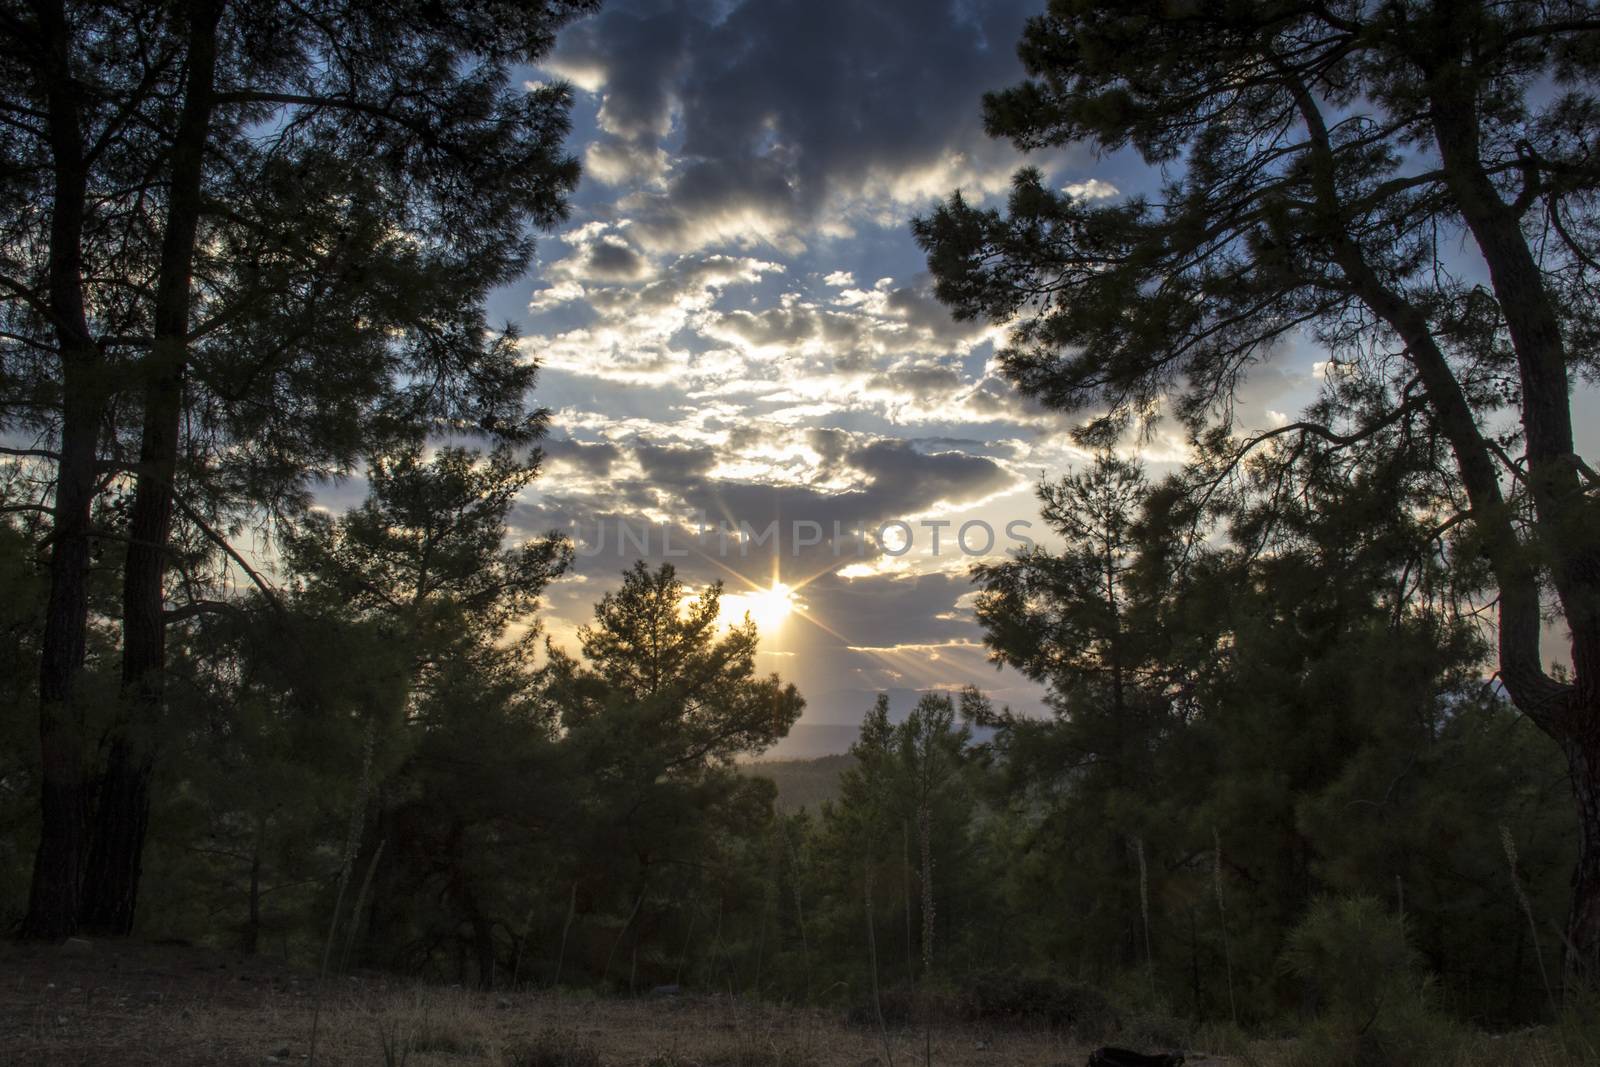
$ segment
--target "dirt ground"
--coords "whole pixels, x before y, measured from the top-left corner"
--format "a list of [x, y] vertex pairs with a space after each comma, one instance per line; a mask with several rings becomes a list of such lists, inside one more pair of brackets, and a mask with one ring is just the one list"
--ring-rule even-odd
[[[316, 1058], [318, 1065], [498, 1065], [502, 1067], [885, 1067], [932, 1061], [957, 1067], [1079, 1067], [1089, 1051], [1050, 1033], [936, 1028], [929, 1037], [921, 1033], [890, 1034], [887, 1048], [878, 1031], [845, 1025], [839, 1012], [778, 1007], [717, 996], [605, 1000], [541, 993], [481, 993], [450, 988], [409, 987], [369, 976], [332, 979], [322, 995]], [[63, 947], [0, 945], [0, 1064], [99, 1067], [302, 1064], [308, 1061], [316, 979], [269, 959], [186, 947], [93, 943]]]

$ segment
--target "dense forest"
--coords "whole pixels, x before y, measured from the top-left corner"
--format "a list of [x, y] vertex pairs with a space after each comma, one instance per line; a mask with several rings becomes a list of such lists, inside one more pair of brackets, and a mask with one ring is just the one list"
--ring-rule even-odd
[[[955, 316], [1005, 328], [996, 364], [1030, 402], [1077, 418], [1082, 462], [1038, 481], [1039, 545], [972, 566], [973, 617], [990, 658], [1041, 686], [1049, 714], [1020, 714], [976, 688], [924, 692], [909, 715], [867, 706], [850, 756], [783, 770], [784, 795], [756, 759], [798, 722], [815, 679], [760, 670], [757, 623], [724, 619], [721, 584], [693, 585], [665, 562], [620, 567], [571, 645], [547, 637], [541, 601], [574, 565], [571, 540], [511, 537], [513, 507], [543, 477], [536, 365], [484, 311], [489, 294], [530, 269], [534, 232], [563, 218], [580, 173], [566, 153], [571, 89], [522, 79], [589, 2], [34, 4], [0, 18], [0, 541], [0, 927], [28, 941], [129, 937], [235, 948], [334, 973], [380, 972], [446, 983], [644, 993], [663, 987], [840, 1007], [878, 1028], [934, 1015], [1035, 1022], [1182, 1044], [1196, 1032], [1307, 1032], [1404, 1063], [1451, 1028], [1589, 1021], [1600, 940], [1600, 543], [1595, 477], [1574, 445], [1573, 389], [1595, 380], [1600, 15], [1586, 3], [1048, 3], [1020, 43], [1028, 81], [982, 102], [989, 132], [1026, 150], [1069, 144], [1136, 154], [1165, 177], [1157, 196], [1089, 200], [1021, 170], [1002, 209], [952, 194], [913, 223], [939, 296]], [[1232, 405], [1250, 371], [1291, 341], [1325, 350], [1319, 401], [1270, 429], [1237, 426]], [[1186, 433], [1186, 459], [1158, 477], [1138, 457], [1159, 419]], [[317, 494], [357, 475], [365, 500], [330, 510]]]

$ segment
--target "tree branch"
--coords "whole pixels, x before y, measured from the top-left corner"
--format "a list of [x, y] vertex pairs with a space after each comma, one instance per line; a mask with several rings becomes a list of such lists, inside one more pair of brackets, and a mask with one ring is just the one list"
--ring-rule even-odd
[[189, 521], [209, 540], [224, 552], [247, 575], [273, 608], [281, 614], [285, 611], [277, 590], [243, 558], [227, 539], [210, 526], [186, 500], [174, 494], [174, 503]]

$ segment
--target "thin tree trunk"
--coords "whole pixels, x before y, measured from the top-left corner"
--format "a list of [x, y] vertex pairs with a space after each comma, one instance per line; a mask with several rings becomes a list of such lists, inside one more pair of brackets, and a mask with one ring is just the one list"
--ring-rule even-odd
[[872, 984], [873, 1004], [888, 1067], [893, 1067], [893, 1058], [881, 1005], [881, 994], [879, 984], [877, 948], [872, 903], [871, 859], [869, 855], [864, 862], [864, 894], [867, 936]]
[[469, 922], [472, 929], [474, 950], [478, 968], [478, 983], [480, 989], [487, 991], [494, 989], [496, 957], [493, 940], [493, 928], [489, 921], [476, 907], [475, 902]]
[[348, 971], [359, 929], [360, 918], [370, 896], [376, 870], [381, 859], [387, 840], [379, 840], [378, 847], [368, 861], [362, 881], [347, 926], [346, 936], [339, 967], [340, 972]]
[[641, 886], [640, 894], [623, 927], [619, 932], [608, 955], [602, 974], [602, 985], [608, 980], [610, 969], [616, 953], [622, 942], [631, 929], [635, 918], [640, 910], [646, 891], [645, 887]]
[[910, 846], [909, 820], [903, 820], [903, 886], [907, 975], [908, 986], [915, 983], [916, 973], [914, 962], [914, 937], [913, 933]]
[[259, 830], [252, 850], [249, 880], [247, 925], [241, 943], [241, 950], [247, 955], [255, 955], [259, 948], [261, 879], [261, 838]]
[[510, 982], [510, 988], [514, 990], [519, 988], [521, 965], [538, 900], [534, 897], [520, 927], [513, 964], [513, 972]]
[[1193, 1007], [1193, 1015], [1196, 1020], [1203, 1019], [1202, 991], [1197, 924], [1194, 907], [1191, 903], [1188, 908], [1190, 931], [1191, 957], [1191, 972]]
[[569, 933], [575, 913], [576, 903], [576, 896], [578, 884], [576, 879], [572, 885], [569, 901], [569, 907], [563, 927], [554, 978], [552, 984], [552, 988], [559, 988], [564, 962]]
[[184, 100], [171, 157], [171, 180], [153, 312], [154, 342], [144, 367], [144, 421], [124, 568], [121, 715], [108, 740], [108, 762], [100, 784], [86, 872], [80, 917], [83, 927], [107, 935], [127, 935], [132, 929], [150, 808], [150, 790], [164, 699], [165, 633], [163, 582], [173, 506], [174, 482], [181, 427], [194, 259], [202, 204], [201, 181], [213, 106], [220, 0], [200, 0], [190, 5]]
[[681, 986], [683, 971], [686, 964], [692, 943], [692, 937], [697, 918], [697, 909], [690, 911], [690, 919], [683, 947], [674, 976], [674, 984]]

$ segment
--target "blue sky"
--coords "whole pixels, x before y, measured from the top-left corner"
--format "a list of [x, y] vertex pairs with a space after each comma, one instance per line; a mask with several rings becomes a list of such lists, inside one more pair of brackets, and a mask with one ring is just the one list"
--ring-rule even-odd
[[[970, 202], [995, 203], [1020, 165], [1036, 166], [1057, 189], [1095, 201], [1156, 192], [1161, 179], [1129, 151], [1100, 158], [1080, 146], [1025, 157], [982, 132], [981, 96], [1022, 79], [1014, 45], [1041, 0], [605, 0], [599, 14], [565, 28], [544, 66], [522, 72], [529, 85], [563, 80], [575, 90], [569, 149], [585, 166], [568, 221], [542, 236], [528, 275], [491, 294], [490, 319], [518, 327], [525, 356], [543, 369], [533, 402], [553, 412], [544, 471], [512, 513], [514, 537], [563, 530], [581, 543], [576, 568], [551, 588], [541, 622], [553, 639], [573, 650], [595, 603], [635, 559], [673, 563], [693, 590], [722, 580], [731, 617], [749, 609], [762, 627], [761, 665], [798, 684], [809, 706], [785, 753], [843, 750], [878, 691], [903, 712], [922, 691], [977, 684], [996, 701], [1029, 712], [1043, 709], [1040, 687], [989, 664], [972, 611], [971, 564], [1003, 554], [1014, 522], [1044, 541], [1033, 487], [1069, 472], [1086, 457], [1070, 440], [1074, 421], [1023, 399], [999, 376], [993, 360], [1000, 329], [953, 320], [936, 301], [909, 223], [958, 188]], [[1323, 350], [1300, 340], [1251, 369], [1232, 410], [1241, 433], [1287, 423], [1318, 394]], [[694, 531], [719, 519], [761, 530], [769, 523], [816, 523], [819, 541], [731, 547]], [[1578, 454], [1600, 466], [1600, 411], [1595, 382], [1578, 382], [1572, 406]], [[1169, 422], [1136, 452], [1157, 476], [1186, 458], [1184, 435]], [[1468, 239], [1442, 243], [1450, 274], [1467, 283], [1486, 280]], [[367, 491], [360, 476], [318, 487], [318, 503], [339, 511]], [[906, 552], [849, 536], [902, 522], [916, 537]], [[617, 522], [655, 525], [644, 550], [618, 552]], [[997, 534], [978, 551], [951, 550], [955, 532], [978, 522]], [[1546, 627], [1546, 656], [1566, 658], [1560, 621]], [[848, 533], [839, 545], [827, 539], [835, 521]], [[936, 527], [945, 551], [930, 550]]]
[[[892, 0], [610, 0], [599, 15], [565, 30], [551, 59], [530, 80], [566, 79], [577, 88], [571, 149], [586, 165], [569, 223], [544, 239], [530, 277], [496, 294], [491, 312], [521, 327], [525, 352], [544, 366], [536, 401], [555, 412], [546, 472], [514, 513], [518, 533], [560, 528], [589, 537], [607, 521], [662, 521], [687, 538], [700, 513], [761, 526], [775, 518], [867, 525], [903, 519], [921, 536], [906, 554], [831, 552], [829, 547], [720, 553], [714, 543], [673, 561], [692, 586], [720, 579], [765, 621], [762, 665], [797, 683], [811, 704], [788, 752], [842, 747], [879, 689], [907, 703], [916, 691], [974, 683], [1021, 710], [1040, 707], [1038, 688], [987, 663], [971, 612], [970, 555], [929, 552], [927, 522], [960, 524], [981, 519], [1002, 533], [1008, 521], [1036, 519], [1032, 486], [1080, 461], [1064, 419], [1021, 400], [993, 369], [994, 329], [952, 321], [932, 297], [925, 267], [908, 222], [957, 187], [975, 201], [1002, 195], [1022, 156], [982, 133], [981, 94], [1021, 78], [1013, 47], [1036, 2]], [[1246, 426], [1281, 421], [1314, 395], [1316, 350], [1290, 348], [1246, 384], [1238, 413]], [[1081, 197], [1110, 197], [1150, 188], [1154, 181], [1135, 159], [1068, 150], [1026, 160]], [[551, 594], [546, 625], [565, 644], [633, 556], [610, 550], [585, 559]], [[1181, 437], [1172, 428], [1144, 453], [1156, 468], [1182, 458]], [[767, 590], [777, 581], [793, 590], [777, 611]]]

